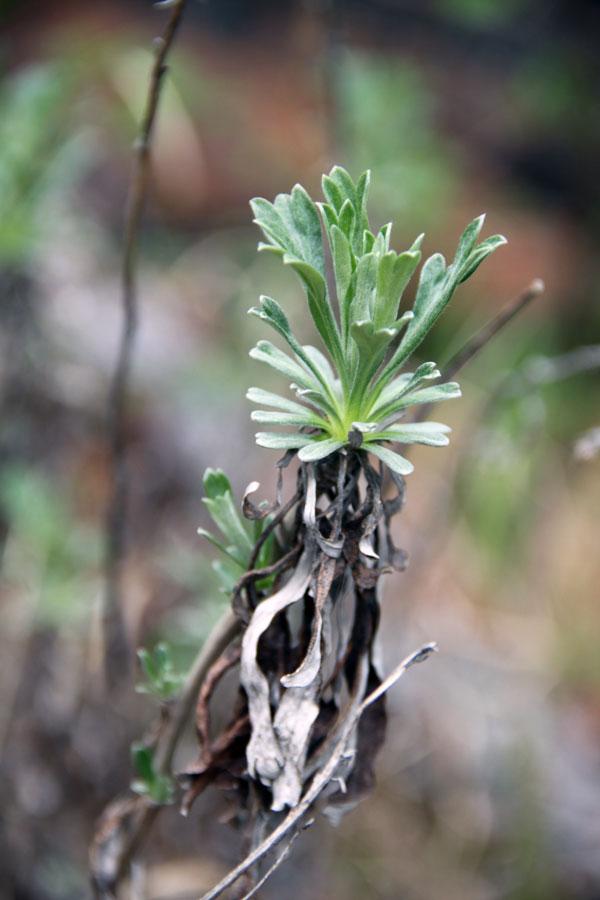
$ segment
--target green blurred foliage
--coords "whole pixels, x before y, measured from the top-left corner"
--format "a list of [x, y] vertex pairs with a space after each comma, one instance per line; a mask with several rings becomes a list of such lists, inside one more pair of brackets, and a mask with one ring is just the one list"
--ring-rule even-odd
[[338, 128], [344, 164], [355, 177], [367, 168], [372, 170], [371, 202], [384, 221], [395, 220], [397, 234], [416, 234], [433, 223], [439, 227], [446, 217], [456, 193], [460, 170], [459, 154], [448, 138], [440, 134], [435, 122], [435, 98], [426, 83], [424, 73], [411, 63], [378, 56], [370, 56], [352, 51], [342, 58], [336, 77]]
[[89, 616], [93, 599], [99, 588], [97, 569], [100, 557], [99, 534], [97, 526], [86, 523], [77, 516], [66, 498], [68, 487], [63, 488], [49, 477], [29, 468], [14, 465], [4, 469], [0, 476], [0, 502], [4, 517], [8, 524], [8, 532], [3, 557], [3, 573], [8, 583], [25, 589], [35, 602], [34, 619], [38, 627], [52, 626], [59, 628], [84, 624]]
[[72, 132], [69, 123], [74, 90], [72, 74], [68, 66], [61, 63], [45, 63], [22, 69], [0, 85], [0, 196], [2, 200], [2, 213], [0, 217], [0, 265], [25, 264], [38, 243], [53, 225], [52, 201], [71, 188], [84, 159], [80, 134]]

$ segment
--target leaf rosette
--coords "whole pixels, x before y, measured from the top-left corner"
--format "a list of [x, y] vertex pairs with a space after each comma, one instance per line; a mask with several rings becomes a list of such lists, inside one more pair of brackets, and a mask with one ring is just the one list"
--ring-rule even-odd
[[[385, 224], [376, 235], [370, 230], [366, 207], [370, 175], [367, 171], [355, 183], [344, 169], [336, 165], [321, 181], [325, 200], [315, 204], [302, 186], [296, 185], [290, 194], [279, 194], [272, 203], [260, 197], [250, 201], [256, 222], [265, 238], [258, 249], [274, 253], [295, 270], [305, 289], [309, 311], [326, 351], [299, 343], [280, 304], [266, 295], [249, 312], [268, 323], [286, 342], [291, 354], [262, 339], [249, 354], [289, 378], [294, 399], [254, 387], [246, 393], [249, 400], [269, 409], [257, 409], [250, 415], [257, 424], [297, 427], [293, 432], [261, 431], [255, 437], [260, 446], [281, 450], [296, 449], [301, 461], [318, 461], [348, 445], [371, 452], [394, 471], [404, 476], [413, 470], [412, 463], [385, 445], [416, 443], [437, 446], [447, 445], [449, 428], [437, 422], [400, 423], [409, 407], [461, 396], [458, 383], [429, 384], [442, 376], [434, 362], [424, 362], [413, 372], [400, 372], [442, 313], [458, 285], [472, 275], [484, 259], [507, 240], [498, 234], [477, 243], [485, 215], [472, 220], [461, 236], [453, 262], [448, 266], [442, 254], [434, 254], [423, 263], [412, 310], [401, 311], [403, 293], [421, 260], [421, 234], [404, 253], [390, 249], [391, 224]], [[333, 264], [336, 298], [331, 298], [327, 283], [323, 232], [327, 237]]]

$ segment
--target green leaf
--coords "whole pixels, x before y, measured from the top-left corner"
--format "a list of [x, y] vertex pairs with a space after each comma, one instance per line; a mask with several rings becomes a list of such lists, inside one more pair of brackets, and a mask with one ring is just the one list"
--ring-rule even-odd
[[289, 259], [284, 256], [284, 263], [289, 263], [301, 276], [305, 283], [309, 308], [312, 318], [327, 349], [342, 374], [344, 365], [340, 336], [327, 293], [325, 280], [319, 281], [312, 279], [311, 270], [305, 263]]
[[393, 471], [404, 476], [412, 473], [414, 467], [411, 462], [400, 455], [378, 444], [372, 443], [364, 445], [364, 449], [378, 457]]
[[268, 341], [262, 340], [249, 352], [250, 357], [258, 361], [263, 362], [295, 381], [303, 387], [309, 389], [319, 391], [320, 387], [319, 382], [306, 368], [295, 361]]
[[228, 478], [222, 470], [218, 469], [206, 468], [203, 478], [203, 485], [205, 493], [208, 498], [213, 499], [220, 497], [227, 493], [232, 493], [232, 488]]
[[367, 387], [384, 359], [387, 348], [402, 327], [412, 319], [412, 313], [408, 312], [390, 328], [376, 329], [371, 321], [360, 321], [353, 324], [351, 329], [352, 337], [357, 347], [359, 354], [355, 377], [351, 391], [349, 405], [351, 409], [359, 408], [362, 416], [371, 402], [371, 397], [367, 392]]
[[143, 780], [149, 784], [155, 779], [155, 775], [153, 767], [153, 754], [152, 750], [141, 742], [134, 742], [131, 748], [133, 765], [136, 772]]
[[448, 426], [433, 422], [409, 423], [403, 425], [393, 425], [381, 432], [376, 432], [369, 435], [369, 441], [382, 440], [396, 441], [402, 443], [414, 443], [435, 446], [444, 446], [450, 443], [446, 433], [450, 431]]
[[[205, 491], [208, 483], [210, 492], [203, 500], [214, 522], [232, 545], [244, 556], [252, 551], [253, 543], [246, 528], [246, 524], [243, 520], [235, 505], [232, 491], [229, 482], [220, 470], [207, 469], [204, 477]], [[213, 486], [215, 482], [215, 477], [227, 480], [227, 485], [221, 493], [216, 493]]]
[[482, 214], [473, 220], [466, 228], [460, 238], [455, 256], [454, 264], [459, 268], [462, 267], [470, 255], [475, 245], [482, 228], [485, 218], [485, 214]]
[[333, 225], [329, 231], [336, 284], [342, 335], [342, 344], [345, 351], [347, 350], [349, 311], [353, 295], [352, 291], [353, 275], [354, 269], [350, 245], [347, 237], [337, 225]]
[[340, 416], [336, 408], [324, 397], [323, 392], [304, 389], [292, 383], [291, 388], [300, 398], [319, 410], [327, 414], [332, 421], [337, 422], [341, 424]]
[[153, 685], [158, 683], [159, 679], [159, 673], [155, 664], [149, 651], [144, 648], [139, 648], [137, 651], [137, 655], [144, 673], [148, 679]]
[[331, 205], [327, 203], [319, 203], [321, 202], [315, 204], [320, 211], [325, 225], [328, 230], [334, 225], [339, 225], [337, 214]]
[[281, 412], [279, 411], [255, 410], [251, 413], [251, 420], [263, 424], [268, 424], [306, 426], [325, 428], [326, 424], [325, 420], [321, 417], [307, 409], [302, 414]]
[[484, 241], [473, 251], [460, 271], [459, 278], [459, 283], [463, 282], [472, 275], [484, 259], [488, 257], [493, 251], [507, 242], [506, 238], [501, 235], [494, 235]]
[[312, 442], [304, 447], [299, 452], [299, 458], [303, 461], [316, 461], [322, 459], [344, 446], [344, 441], [333, 439], [326, 439]]
[[363, 233], [362, 254], [369, 253], [373, 248], [375, 242], [375, 238], [373, 234], [367, 229]]
[[351, 320], [355, 322], [361, 320], [370, 319], [374, 303], [377, 281], [378, 261], [375, 253], [368, 253], [359, 259], [356, 269], [356, 276], [355, 295], [350, 308]]
[[335, 182], [330, 176], [324, 175], [322, 178], [322, 186], [323, 192], [329, 203], [336, 213], [339, 213], [346, 197], [344, 196]]
[[373, 318], [376, 327], [387, 327], [394, 322], [402, 295], [420, 260], [421, 254], [419, 250], [410, 250], [398, 255], [392, 251], [384, 255], [380, 262], [377, 275], [377, 288], [375, 308]]
[[258, 403], [293, 413], [300, 414], [306, 412], [306, 407], [289, 399], [276, 394], [256, 387], [251, 387], [246, 394], [246, 398], [253, 402]]
[[[296, 355], [315, 376], [321, 383], [326, 394], [330, 394], [330, 380], [327, 376], [322, 374], [321, 367], [315, 364], [312, 358], [299, 343], [291, 330], [288, 320], [283, 310], [277, 302], [271, 298], [264, 296], [260, 296], [261, 308], [253, 307], [249, 312], [266, 321], [281, 334]], [[322, 360], [322, 354], [318, 354]]]
[[428, 403], [434, 403], [462, 396], [459, 384], [455, 382], [451, 382], [434, 386], [418, 391], [410, 393], [399, 401], [399, 408], [415, 405]]
[[308, 435], [285, 433], [260, 432], [255, 435], [256, 443], [260, 446], [272, 449], [297, 449], [305, 446], [310, 443], [314, 438]]
[[206, 539], [243, 569], [244, 569], [247, 563], [247, 555], [241, 553], [236, 547], [230, 546], [226, 546], [216, 538], [209, 532], [203, 528], [199, 527], [197, 530], [198, 535]]
[[349, 198], [344, 201], [339, 214], [339, 226], [343, 233], [350, 239], [352, 238], [354, 231], [355, 219], [356, 217], [353, 203]]
[[439, 378], [440, 374], [434, 362], [425, 362], [420, 365], [414, 373], [404, 373], [393, 380], [381, 393], [376, 402], [372, 402], [369, 413], [372, 418], [379, 420], [386, 417], [399, 407], [400, 400], [407, 395], [414, 392], [424, 381]]

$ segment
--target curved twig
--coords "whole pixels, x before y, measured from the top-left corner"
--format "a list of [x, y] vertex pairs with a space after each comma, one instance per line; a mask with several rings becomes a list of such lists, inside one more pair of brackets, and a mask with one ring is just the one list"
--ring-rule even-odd
[[125, 553], [129, 475], [126, 447], [126, 404], [128, 384], [132, 365], [134, 342], [138, 318], [137, 289], [137, 264], [139, 231], [148, 188], [150, 169], [150, 147], [163, 78], [167, 70], [166, 61], [185, 7], [185, 0], [176, 0], [170, 5], [171, 13], [163, 34], [154, 41], [155, 58], [151, 73], [147, 98], [138, 136], [135, 143], [133, 170], [126, 205], [121, 276], [121, 294], [123, 313], [123, 324], [116, 365], [110, 387], [108, 403], [108, 429], [112, 468], [112, 492], [107, 513], [105, 536], [105, 574], [106, 586], [103, 625], [105, 640], [105, 674], [109, 687], [113, 686], [122, 672], [127, 670], [130, 655], [124, 630], [121, 606], [121, 569]]

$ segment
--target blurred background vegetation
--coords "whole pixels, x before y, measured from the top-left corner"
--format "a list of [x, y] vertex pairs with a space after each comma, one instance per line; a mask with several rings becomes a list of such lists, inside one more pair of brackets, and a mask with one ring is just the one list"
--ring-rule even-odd
[[[395, 541], [409, 552], [410, 568], [385, 583], [383, 653], [387, 669], [422, 640], [438, 639], [443, 653], [408, 678], [390, 697], [391, 722], [375, 795], [335, 831], [321, 821], [302, 839], [264, 897], [432, 900], [597, 900], [600, 896], [600, 584], [599, 523], [600, 331], [598, 35], [600, 7], [590, 0], [426, 0], [189, 1], [161, 102], [153, 153], [153, 185], [142, 237], [139, 328], [127, 428], [133, 470], [124, 612], [132, 651], [167, 638], [181, 672], [225, 602], [196, 528], [207, 523], [201, 500], [203, 470], [223, 466], [239, 493], [254, 478], [272, 493], [276, 454], [255, 448], [245, 388], [268, 377], [246, 355], [261, 330], [245, 313], [263, 290], [283, 301], [303, 339], [313, 339], [291, 276], [258, 254], [247, 199], [257, 194], [269, 197], [299, 181], [318, 196], [320, 175], [338, 161], [355, 176], [370, 166], [375, 224], [394, 219], [394, 247], [404, 249], [425, 229], [425, 251], [451, 254], [464, 225], [485, 208], [489, 231], [505, 233], [510, 241], [457, 295], [421, 354], [443, 364], [470, 334], [539, 275], [547, 292], [474, 361], [461, 377], [464, 399], [442, 414], [455, 430], [449, 451], [419, 450]], [[134, 694], [135, 674], [115, 697], [104, 694], [100, 632], [104, 517], [110, 488], [105, 409], [120, 327], [119, 275], [122, 218], [134, 139], [151, 64], [151, 43], [166, 15], [145, 0], [47, 3], [4, 0], [0, 5], [0, 528], [2, 575], [0, 615], [0, 896], [16, 900], [69, 900], [87, 896], [86, 855], [97, 815], [130, 782], [129, 747], [156, 714], [151, 699]], [[237, 858], [242, 838], [226, 824], [227, 801], [214, 794], [201, 799], [187, 823], [168, 810], [154, 833], [144, 897], [195, 897]]]

